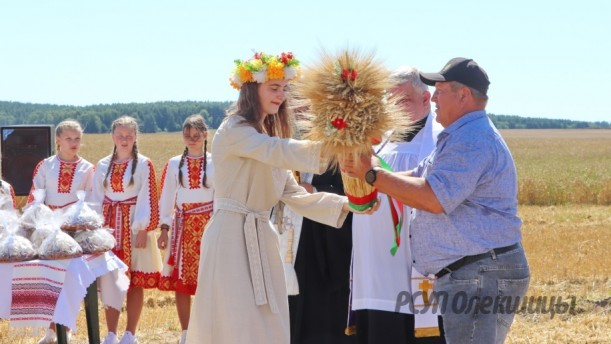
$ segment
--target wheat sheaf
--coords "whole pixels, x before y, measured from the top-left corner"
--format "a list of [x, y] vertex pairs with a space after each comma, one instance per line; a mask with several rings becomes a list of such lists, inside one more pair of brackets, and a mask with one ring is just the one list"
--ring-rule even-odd
[[295, 81], [291, 91], [297, 107], [302, 110], [300, 126], [305, 138], [323, 143], [323, 155], [333, 163], [344, 154], [359, 154], [371, 151], [372, 144], [378, 144], [386, 134], [392, 132], [390, 139], [401, 135], [410, 130], [412, 122], [399, 103], [401, 99], [401, 95], [393, 95], [388, 92], [394, 85], [390, 79], [390, 73], [379, 60], [375, 59], [373, 52], [364, 53], [357, 49], [348, 49], [334, 55], [322, 51], [319, 62], [311, 66], [306, 66], [300, 79]]

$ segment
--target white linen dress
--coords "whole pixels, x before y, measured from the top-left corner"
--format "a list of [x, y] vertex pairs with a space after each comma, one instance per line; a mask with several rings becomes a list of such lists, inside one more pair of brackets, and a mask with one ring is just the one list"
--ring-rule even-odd
[[272, 207], [281, 200], [299, 214], [335, 227], [340, 227], [348, 213], [341, 210], [346, 197], [327, 193], [310, 194], [298, 185], [289, 169], [321, 174], [327, 166], [320, 166], [320, 145], [313, 142], [278, 138], [259, 133], [247, 124], [240, 123], [242, 117], [234, 116], [224, 121], [217, 131], [212, 144], [215, 193], [214, 205], [215, 211], [203, 235], [197, 289], [191, 313], [187, 342], [191, 344], [213, 343], [288, 344], [290, 340], [288, 300], [283, 265], [279, 251], [278, 235], [269, 219]]

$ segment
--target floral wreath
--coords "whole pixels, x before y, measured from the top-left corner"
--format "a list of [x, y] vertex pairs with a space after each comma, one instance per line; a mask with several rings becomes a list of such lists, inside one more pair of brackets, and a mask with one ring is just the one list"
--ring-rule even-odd
[[244, 83], [252, 82], [263, 83], [269, 80], [291, 80], [297, 77], [300, 72], [299, 68], [300, 62], [293, 56], [292, 52], [284, 53], [278, 56], [273, 56], [260, 52], [255, 54], [250, 60], [233, 60], [236, 65], [230, 78], [230, 85], [236, 89], [239, 90]]

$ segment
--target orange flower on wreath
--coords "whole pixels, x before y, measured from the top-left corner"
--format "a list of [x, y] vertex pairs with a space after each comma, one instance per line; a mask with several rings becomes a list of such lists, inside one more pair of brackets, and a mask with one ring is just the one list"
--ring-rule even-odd
[[242, 66], [239, 66], [237, 71], [240, 79], [243, 83], [247, 82], [251, 82], [254, 81], [251, 71], [250, 71]]
[[276, 60], [272, 61], [270, 61], [267, 68], [267, 72], [268, 80], [283, 80], [284, 78], [284, 65], [283, 63]]

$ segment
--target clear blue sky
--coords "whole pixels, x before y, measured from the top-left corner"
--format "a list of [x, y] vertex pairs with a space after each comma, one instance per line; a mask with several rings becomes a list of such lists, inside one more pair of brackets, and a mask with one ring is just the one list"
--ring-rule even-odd
[[227, 84], [234, 59], [250, 57], [253, 49], [274, 54], [290, 50], [306, 65], [316, 62], [321, 48], [331, 51], [338, 51], [348, 46], [374, 51], [381, 62], [391, 69], [404, 64], [414, 65], [427, 72], [438, 72], [450, 58], [458, 56], [474, 58], [488, 73], [491, 80], [488, 111], [498, 114], [594, 121], [598, 120], [611, 121], [611, 42], [611, 1], [603, 0], [562, 1], [534, 0], [494, 1], [411, 1], [407, 0], [345, 1], [321, 0], [299, 1], [219, 1], [197, 0], [153, 1], [14, 0], [0, 2], [0, 100], [39, 103], [82, 105], [113, 103], [194, 100], [234, 100], [238, 93]]

